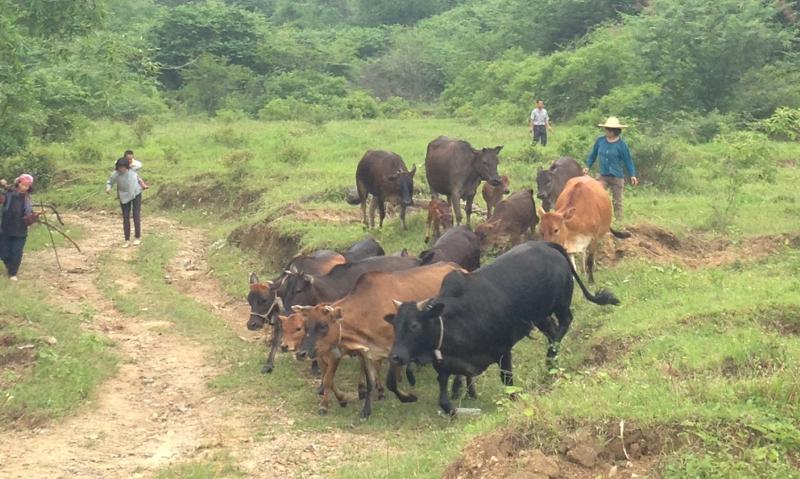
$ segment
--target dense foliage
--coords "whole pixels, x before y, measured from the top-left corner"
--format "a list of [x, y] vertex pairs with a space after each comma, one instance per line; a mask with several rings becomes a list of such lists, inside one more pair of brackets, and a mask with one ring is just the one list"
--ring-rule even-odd
[[87, 118], [108, 117], [126, 120], [168, 112], [209, 115], [227, 114], [265, 119], [302, 119], [318, 123], [340, 118], [368, 118], [436, 112], [523, 125], [532, 100], [544, 97], [556, 122], [575, 120], [588, 123], [610, 113], [659, 130], [669, 121], [702, 122], [706, 116], [727, 124], [768, 118], [779, 108], [800, 108], [799, 3], [767, 0], [307, 0], [0, 0], [0, 157], [24, 153], [33, 137], [48, 141], [65, 139]]

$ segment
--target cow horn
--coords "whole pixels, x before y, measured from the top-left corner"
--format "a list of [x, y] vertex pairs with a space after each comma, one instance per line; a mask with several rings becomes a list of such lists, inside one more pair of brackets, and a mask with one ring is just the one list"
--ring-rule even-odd
[[308, 283], [313, 285], [314, 283], [314, 278], [313, 276], [308, 274], [304, 274], [303, 277], [303, 279], [307, 281]]
[[301, 310], [302, 312], [302, 306], [296, 305], [295, 305], [291, 307], [292, 311], [299, 313]]
[[419, 311], [423, 311], [427, 306], [431, 298], [430, 298], [417, 302], [416, 306]]
[[402, 302], [394, 299], [392, 301], [395, 306], [395, 307], [399, 309], [402, 304]]
[[264, 283], [269, 287], [272, 287], [273, 286], [273, 282], [268, 280]]
[[284, 270], [284, 274], [287, 275], [291, 275], [292, 273], [292, 271], [288, 270]]
[[298, 269], [297, 269], [296, 265], [291, 265], [290, 270], [291, 273], [298, 273]]
[[334, 308], [330, 305], [325, 305], [324, 308], [325, 311], [329, 312], [333, 312], [334, 310]]

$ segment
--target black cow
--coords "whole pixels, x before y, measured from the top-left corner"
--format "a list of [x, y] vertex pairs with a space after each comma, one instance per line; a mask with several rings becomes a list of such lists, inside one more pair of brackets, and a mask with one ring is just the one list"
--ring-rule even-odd
[[[379, 226], [382, 227], [386, 212], [384, 202], [389, 201], [400, 206], [400, 217], [403, 229], [406, 229], [405, 217], [406, 207], [413, 205], [413, 180], [416, 170], [415, 164], [409, 172], [400, 156], [392, 152], [376, 150], [368, 150], [358, 164], [356, 174], [356, 183], [358, 198], [348, 199], [348, 204], [361, 204], [362, 215], [364, 224], [370, 228], [374, 227], [375, 208], [379, 208], [380, 218]], [[369, 223], [367, 220], [366, 203], [370, 193], [373, 197], [370, 209]]]
[[354, 262], [371, 257], [381, 256], [385, 256], [385, 251], [377, 241], [370, 236], [354, 244], [342, 253], [348, 263]]
[[254, 273], [249, 277], [250, 289], [247, 299], [251, 309], [247, 324], [247, 329], [253, 331], [260, 330], [267, 323], [273, 327], [267, 360], [262, 368], [262, 373], [270, 373], [274, 368], [274, 358], [281, 341], [283, 331], [277, 316], [281, 311], [281, 301], [285, 296], [287, 276], [294, 273], [325, 274], [336, 265], [346, 262], [344, 256], [334, 251], [321, 250], [308, 255], [298, 255], [290, 261], [282, 275], [272, 280], [261, 284]]
[[433, 247], [420, 253], [419, 257], [422, 264], [430, 264], [442, 261], [456, 263], [468, 271], [472, 271], [480, 267], [480, 242], [478, 236], [466, 226], [459, 226], [457, 227], [448, 229], [442, 237], [437, 240]]
[[[433, 363], [440, 387], [439, 405], [448, 415], [455, 412], [447, 396], [447, 386], [450, 375], [477, 376], [493, 363], [499, 364], [503, 383], [512, 386], [512, 347], [535, 327], [542, 331], [549, 341], [547, 357], [549, 363], [555, 358], [558, 344], [566, 333], [572, 320], [571, 304], [574, 277], [587, 299], [597, 304], [618, 304], [618, 300], [609, 292], [602, 290], [595, 296], [588, 291], [577, 274], [565, 250], [554, 243], [532, 241], [514, 247], [494, 262], [468, 274], [455, 271], [445, 276], [439, 295], [419, 303], [407, 302], [400, 305], [396, 314], [384, 318], [394, 326], [395, 338], [390, 356], [391, 362], [403, 364], [410, 362]], [[558, 325], [550, 316], [554, 314], [558, 319]]]
[[503, 146], [475, 150], [468, 142], [441, 136], [428, 144], [425, 163], [426, 167], [426, 175], [432, 194], [442, 194], [446, 196], [454, 211], [457, 224], [461, 224], [462, 217], [460, 203], [462, 198], [466, 200], [466, 223], [470, 223], [473, 202], [478, 186], [483, 179], [494, 185], [501, 185], [501, 179], [496, 170], [499, 162], [498, 155]]
[[563, 190], [568, 180], [574, 177], [583, 175], [582, 168], [578, 162], [570, 157], [561, 157], [552, 164], [548, 170], [543, 170], [540, 166], [537, 172], [537, 188], [538, 192], [537, 196], [542, 202], [542, 207], [545, 211], [549, 211], [555, 204], [558, 197]]

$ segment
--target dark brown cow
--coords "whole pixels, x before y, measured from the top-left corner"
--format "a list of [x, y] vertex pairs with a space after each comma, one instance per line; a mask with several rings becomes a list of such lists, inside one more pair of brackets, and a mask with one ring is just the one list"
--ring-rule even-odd
[[282, 292], [285, 288], [285, 278], [293, 272], [297, 273], [306, 271], [310, 274], [324, 274], [330, 271], [335, 265], [345, 263], [345, 257], [333, 251], [322, 250], [308, 255], [299, 255], [291, 260], [283, 274], [274, 280], [261, 283], [255, 274], [251, 274], [249, 279], [250, 289], [247, 299], [251, 309], [247, 324], [247, 328], [252, 331], [260, 330], [268, 322], [273, 327], [267, 359], [262, 369], [262, 373], [270, 373], [274, 368], [274, 357], [281, 341], [282, 331], [281, 323], [276, 318], [282, 308], [280, 308]]
[[568, 180], [574, 177], [583, 175], [582, 168], [578, 162], [570, 157], [561, 157], [552, 164], [548, 170], [543, 170], [540, 166], [537, 172], [537, 188], [538, 192], [537, 196], [541, 201], [542, 208], [546, 211], [550, 211], [556, 201], [563, 190]]
[[476, 233], [481, 242], [482, 248], [488, 248], [494, 246], [500, 246], [507, 249], [523, 242], [525, 235], [529, 240], [534, 233], [538, 220], [532, 189], [525, 189], [514, 193], [498, 204], [492, 219], [476, 227]]
[[505, 175], [501, 175], [501, 184], [497, 185], [493, 185], [488, 182], [484, 182], [482, 189], [482, 196], [486, 204], [487, 210], [487, 219], [491, 219], [492, 211], [499, 202], [502, 201], [504, 195], [509, 194], [509, 178]]
[[426, 176], [432, 194], [442, 194], [446, 196], [455, 213], [456, 223], [460, 225], [462, 218], [460, 202], [462, 198], [466, 201], [466, 221], [469, 226], [473, 203], [479, 183], [484, 180], [494, 185], [502, 183], [497, 171], [498, 161], [498, 154], [503, 147], [474, 149], [468, 142], [441, 136], [428, 144], [426, 159]]
[[385, 251], [375, 239], [370, 236], [352, 245], [341, 254], [346, 258], [346, 262], [350, 263], [372, 257], [385, 255]]
[[433, 236], [434, 241], [438, 239], [442, 231], [445, 231], [453, 226], [453, 220], [451, 208], [449, 203], [435, 197], [431, 199], [428, 208], [428, 215], [426, 223], [425, 237], [424, 240], [427, 244]]
[[[438, 294], [444, 276], [453, 271], [463, 271], [457, 265], [450, 263], [438, 263], [433, 265], [397, 272], [368, 272], [361, 276], [352, 291], [344, 298], [331, 304], [299, 309], [305, 318], [304, 327], [306, 334], [297, 353], [299, 360], [307, 357], [318, 358], [325, 366], [323, 384], [324, 392], [319, 412], [326, 413], [329, 403], [329, 395], [332, 391], [341, 405], [346, 405], [347, 399], [335, 386], [334, 379], [340, 359], [343, 355], [359, 356], [368, 380], [362, 417], [371, 415], [371, 392], [376, 385], [379, 363], [387, 357], [391, 349], [394, 337], [392, 326], [384, 318], [395, 313], [396, 307], [393, 301], [419, 301]], [[387, 385], [403, 402], [415, 401], [417, 397], [399, 391], [395, 382], [400, 376], [400, 369], [396, 367]]]
[[[358, 164], [356, 174], [356, 183], [358, 195], [358, 201], [354, 199], [347, 201], [351, 204], [361, 204], [362, 215], [364, 224], [370, 228], [374, 227], [375, 208], [379, 208], [380, 218], [379, 226], [382, 227], [386, 212], [385, 202], [389, 201], [400, 206], [400, 217], [403, 229], [406, 229], [405, 216], [406, 207], [413, 205], [413, 180], [416, 170], [415, 164], [409, 172], [400, 156], [394, 153], [380, 150], [368, 150]], [[367, 197], [371, 194], [373, 198], [370, 208], [370, 217], [368, 223], [366, 208]]]
[[422, 264], [431, 264], [439, 262], [452, 262], [457, 264], [468, 271], [472, 271], [480, 267], [480, 242], [477, 235], [467, 227], [462, 225], [448, 230], [434, 245], [431, 249], [421, 252], [419, 256]]

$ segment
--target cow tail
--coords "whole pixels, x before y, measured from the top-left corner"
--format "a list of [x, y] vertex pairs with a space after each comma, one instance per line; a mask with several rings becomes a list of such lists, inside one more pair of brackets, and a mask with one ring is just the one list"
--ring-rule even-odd
[[617, 238], [622, 239], [626, 239], [631, 237], [632, 235], [630, 232], [626, 231], [619, 231], [615, 230], [612, 228], [610, 228], [610, 232]]
[[357, 205], [361, 204], [361, 199], [357, 192], [353, 196], [352, 192], [347, 194], [345, 199], [348, 204], [353, 205]]
[[567, 262], [574, 278], [582, 291], [585, 298], [594, 303], [600, 305], [617, 305], [621, 302], [611, 292], [605, 289], [600, 289], [594, 296], [586, 287], [575, 269], [569, 256], [565, 249], [559, 244], [548, 242], [548, 246], [560, 252]]

